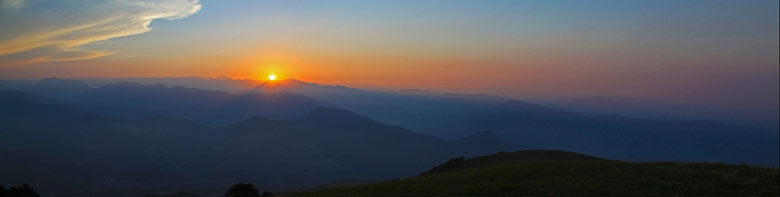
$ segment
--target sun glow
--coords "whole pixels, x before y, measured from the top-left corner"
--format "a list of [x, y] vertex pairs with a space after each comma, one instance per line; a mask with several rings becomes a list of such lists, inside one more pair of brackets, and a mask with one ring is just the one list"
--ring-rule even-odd
[[272, 81], [276, 80], [277, 77], [273, 74], [272, 74], [268, 76], [268, 78], [271, 82]]

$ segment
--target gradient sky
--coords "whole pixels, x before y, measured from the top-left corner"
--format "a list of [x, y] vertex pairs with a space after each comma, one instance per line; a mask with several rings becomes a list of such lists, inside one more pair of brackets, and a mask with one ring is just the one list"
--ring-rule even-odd
[[340, 84], [360, 87], [419, 88], [490, 92], [519, 97], [530, 95], [578, 97], [605, 95], [754, 110], [778, 109], [779, 57], [778, 0], [725, 1], [713, 0], [691, 1], [663, 0], [641, 1], [454, 1], [359, 1], [155, 0], [0, 0], [0, 78], [190, 76], [216, 77], [223, 74], [238, 78], [263, 78], [271, 72], [282, 78], [292, 78], [328, 84]]

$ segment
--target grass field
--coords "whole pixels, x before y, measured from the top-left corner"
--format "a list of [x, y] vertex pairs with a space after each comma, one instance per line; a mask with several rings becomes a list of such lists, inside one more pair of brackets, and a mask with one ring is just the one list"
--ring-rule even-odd
[[467, 159], [450, 165], [444, 165], [421, 176], [410, 178], [355, 186], [320, 189], [287, 193], [282, 196], [606, 196], [780, 196], [780, 181], [777, 169], [765, 168], [752, 166], [703, 163], [635, 163], [605, 160], [580, 154], [560, 151], [516, 151]]

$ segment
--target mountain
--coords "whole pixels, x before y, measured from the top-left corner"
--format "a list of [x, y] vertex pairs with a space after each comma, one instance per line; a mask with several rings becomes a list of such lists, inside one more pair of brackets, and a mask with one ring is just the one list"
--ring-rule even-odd
[[560, 151], [517, 151], [483, 156], [460, 160], [452, 160], [435, 168], [439, 171], [416, 177], [397, 180], [340, 187], [322, 188], [306, 191], [283, 193], [284, 196], [474, 196], [778, 196], [780, 189], [777, 180], [777, 169], [748, 166], [701, 163], [635, 163], [605, 160], [582, 154]]
[[[28, 103], [48, 103], [55, 102], [50, 100], [31, 93], [22, 91], [14, 90], [0, 90], [0, 102], [7, 103], [23, 102]], [[12, 106], [7, 106], [10, 107]]]
[[79, 79], [94, 87], [99, 87], [124, 82], [130, 82], [148, 85], [155, 84], [163, 84], [170, 87], [181, 86], [199, 89], [216, 90], [224, 91], [235, 94], [244, 94], [258, 84], [257, 81], [249, 79], [236, 79], [221, 75], [221, 76], [210, 78], [192, 76], [186, 77], [158, 77], [130, 78], [91, 78]]
[[[260, 81], [248, 79], [236, 79], [225, 76], [209, 78], [191, 76], [187, 77], [141, 78], [95, 78], [73, 79], [47, 78], [39, 80], [0, 80], [0, 90], [19, 90], [31, 92], [44, 96], [68, 101], [76, 98], [85, 91], [84, 87], [99, 87], [124, 82], [131, 82], [148, 85], [155, 84], [163, 84], [169, 87], [180, 86], [199, 89], [224, 91], [234, 94], [244, 94], [248, 92], [267, 94], [284, 91], [299, 94], [330, 103], [335, 106], [357, 112], [386, 123], [404, 126], [413, 130], [427, 130], [434, 126], [429, 120], [434, 117], [467, 110], [475, 110], [499, 104], [511, 100], [500, 96], [481, 94], [466, 95], [460, 94], [440, 93], [419, 89], [381, 90], [357, 89], [339, 85], [324, 85], [292, 79], [273, 81]], [[680, 103], [630, 99], [606, 96], [571, 98], [551, 98], [533, 101], [554, 108], [586, 113], [607, 114], [618, 114], [629, 117], [648, 119], [676, 121], [691, 121], [706, 120], [761, 128], [771, 130], [778, 130], [778, 109], [715, 109], [711, 107], [694, 106], [689, 103]]]
[[33, 93], [52, 98], [64, 100], [72, 100], [76, 98], [80, 95], [91, 89], [87, 84], [80, 80], [68, 79], [46, 78], [39, 81], [31, 87], [30, 91]]
[[468, 135], [481, 130], [490, 130], [497, 135], [514, 143], [521, 144], [536, 148], [569, 150], [614, 159], [637, 161], [682, 161], [746, 163], [774, 166], [778, 166], [778, 133], [755, 128], [734, 126], [708, 122], [675, 122], [629, 118], [617, 115], [595, 115], [552, 109], [539, 105], [517, 101], [511, 101], [503, 104], [478, 110], [456, 113], [430, 121], [440, 125], [422, 132], [445, 139], [450, 139]]
[[328, 104], [299, 95], [286, 92], [279, 92], [272, 94], [251, 94], [237, 95], [220, 91], [196, 89], [179, 86], [169, 87], [160, 84], [146, 85], [129, 82], [122, 82], [93, 89], [83, 94], [77, 102], [77, 105], [96, 113], [112, 117], [127, 118], [138, 118], [148, 116], [162, 116], [183, 118], [209, 125], [227, 125], [254, 116], [262, 116], [277, 119], [291, 119], [302, 115], [320, 106], [328, 106]]
[[258, 92], [270, 93], [271, 92], [286, 91], [304, 94], [320, 95], [323, 94], [355, 94], [364, 92], [364, 90], [346, 87], [347, 86], [336, 85], [332, 86], [328, 85], [322, 85], [314, 83], [302, 81], [295, 79], [283, 79], [285, 80], [271, 81], [266, 81], [262, 82], [253, 88], [253, 91]]
[[508, 101], [509, 99], [498, 96], [481, 94], [471, 95], [466, 95], [447, 93], [442, 94], [415, 90], [385, 91], [356, 89], [343, 86], [335, 86], [323, 85], [291, 79], [278, 81], [268, 81], [260, 84], [254, 88], [254, 92], [265, 93], [270, 93], [284, 91], [305, 95], [315, 99], [324, 101], [337, 107], [357, 112], [382, 122], [395, 125], [400, 125], [413, 130], [430, 127], [431, 123], [425, 120], [441, 115], [464, 110], [474, 110]]
[[[380, 180], [413, 175], [446, 158], [498, 152], [502, 150], [513, 150], [518, 145], [508, 144], [504, 147], [461, 139], [455, 143], [441, 140], [396, 126], [387, 125], [347, 110], [319, 107], [297, 118], [289, 120], [276, 120], [257, 116], [222, 127], [208, 127], [192, 121], [161, 116], [154, 116], [129, 120], [102, 116], [77, 107], [71, 107], [55, 103], [48, 103], [49, 99], [18, 91], [0, 91], [0, 129], [0, 152], [4, 161], [0, 163], [0, 183], [13, 185], [27, 183], [35, 185], [45, 195], [132, 196], [181, 190], [209, 195], [216, 195], [235, 182], [252, 182], [263, 190], [280, 191], [308, 188], [339, 180]], [[141, 87], [153, 90], [169, 90], [163, 86]], [[159, 91], [160, 95], [148, 94], [152, 97], [169, 98]], [[117, 97], [102, 97], [106, 99], [121, 99]], [[128, 92], [128, 97], [139, 92]], [[483, 142], [495, 142], [494, 138]]]
[[661, 120], [693, 121], [702, 120], [706, 120], [755, 127], [768, 130], [780, 130], [780, 109], [776, 108], [759, 109], [739, 108], [720, 109], [709, 107], [692, 105], [689, 103], [681, 103], [640, 100], [602, 96], [600, 97], [572, 98], [546, 102], [558, 108], [588, 113], [611, 114], [618, 114], [631, 117]]
[[[293, 173], [308, 173], [317, 172], [342, 179], [371, 180], [395, 178], [401, 175], [412, 175], [441, 159], [457, 156], [468, 156], [496, 152], [500, 150], [516, 150], [521, 147], [510, 143], [504, 144], [482, 144], [478, 141], [472, 142], [465, 139], [452, 143], [427, 136], [396, 126], [386, 125], [346, 110], [331, 108], [318, 108], [305, 116], [292, 120], [273, 120], [265, 118], [255, 118], [222, 128], [223, 132], [230, 137], [229, 144], [243, 144], [247, 146], [234, 148], [235, 152], [230, 154], [247, 155], [270, 155], [271, 159], [280, 163], [269, 163], [263, 168], [278, 169], [299, 169], [290, 171], [275, 171], [264, 177], [274, 179], [286, 179], [303, 175]], [[315, 182], [322, 184], [324, 180], [333, 181], [324, 178]], [[315, 183], [311, 182], [300, 185], [309, 185]], [[307, 175], [313, 179], [315, 175]]]
[[[337, 109], [318, 108], [307, 115], [290, 121], [279, 121], [262, 118], [255, 118], [223, 128], [223, 132], [230, 137], [226, 144], [242, 145], [234, 148], [227, 155], [265, 155], [256, 159], [273, 160], [259, 164], [245, 158], [236, 162], [246, 163], [231, 168], [253, 168], [276, 169], [252, 181], [261, 185], [272, 185], [267, 180], [286, 180], [280, 187], [285, 186], [306, 187], [343, 179], [357, 179], [366, 180], [385, 179], [404, 174], [409, 175], [435, 162], [430, 158], [440, 158], [453, 155], [455, 151], [449, 151], [443, 141], [427, 136], [420, 135], [399, 127], [385, 125], [350, 112]], [[296, 179], [305, 175], [309, 180]], [[332, 181], [327, 177], [340, 177]]]
[[[0, 90], [0, 107], [3, 107], [0, 111], [0, 123], [7, 125], [18, 125], [25, 124], [39, 126], [43, 126], [56, 123], [62, 120], [71, 119], [83, 115], [83, 112], [66, 107], [58, 105], [56, 100], [46, 98], [27, 92], [12, 90]], [[28, 120], [32, 120], [36, 120], [28, 122]]]
[[38, 80], [20, 80], [0, 81], [0, 90], [11, 90], [26, 91], [50, 98], [69, 101], [73, 100], [91, 88], [87, 84], [80, 80], [72, 79], [45, 78]]

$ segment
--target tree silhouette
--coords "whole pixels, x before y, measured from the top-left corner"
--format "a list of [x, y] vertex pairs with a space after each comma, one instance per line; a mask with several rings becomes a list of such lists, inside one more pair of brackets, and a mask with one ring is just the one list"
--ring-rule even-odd
[[264, 191], [261, 195], [261, 197], [273, 197], [274, 195], [273, 193], [268, 191]]
[[39, 197], [39, 194], [32, 187], [27, 184], [24, 184], [20, 187], [11, 187], [6, 190], [0, 185], [0, 196], [5, 197]]
[[241, 183], [239, 183], [229, 188], [229, 190], [225, 193], [225, 197], [260, 197], [260, 195], [257, 189], [251, 184]]

